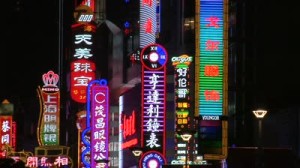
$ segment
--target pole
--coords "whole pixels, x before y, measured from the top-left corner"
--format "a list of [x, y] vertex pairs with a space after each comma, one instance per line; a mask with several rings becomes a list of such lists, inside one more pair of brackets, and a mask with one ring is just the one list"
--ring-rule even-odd
[[185, 158], [186, 156], [185, 161], [185, 168], [187, 168], [188, 162], [188, 149], [189, 141], [186, 141], [186, 154]]
[[261, 145], [262, 141], [261, 143], [262, 139], [262, 119], [258, 119], [258, 147], [260, 150], [262, 146]]
[[259, 168], [263, 168], [264, 167], [263, 160], [263, 155], [262, 140], [262, 119], [258, 119], [258, 166]]

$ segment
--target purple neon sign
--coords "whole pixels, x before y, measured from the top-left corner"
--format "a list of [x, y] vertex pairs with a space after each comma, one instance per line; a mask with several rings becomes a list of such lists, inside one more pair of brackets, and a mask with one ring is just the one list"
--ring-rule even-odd
[[[108, 160], [109, 155], [108, 154], [109, 149], [108, 148], [109, 133], [108, 132], [108, 120], [109, 102], [109, 91], [108, 86], [104, 85], [95, 85], [93, 86], [92, 87], [92, 92], [91, 99], [92, 103], [91, 108], [91, 159], [91, 167], [96, 167], [96, 161], [99, 160]], [[108, 167], [108, 165], [105, 166]]]

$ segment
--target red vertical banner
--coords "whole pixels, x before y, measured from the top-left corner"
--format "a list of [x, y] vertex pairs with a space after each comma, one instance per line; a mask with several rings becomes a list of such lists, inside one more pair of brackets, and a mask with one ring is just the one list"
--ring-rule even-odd
[[12, 116], [0, 116], [0, 124], [1, 128], [0, 133], [1, 140], [0, 141], [0, 149], [6, 148], [4, 147], [7, 145], [11, 147], [12, 145], [12, 126], [13, 128]]
[[16, 146], [17, 132], [17, 125], [15, 121], [13, 121], [12, 124], [12, 149], [15, 150], [16, 150]]

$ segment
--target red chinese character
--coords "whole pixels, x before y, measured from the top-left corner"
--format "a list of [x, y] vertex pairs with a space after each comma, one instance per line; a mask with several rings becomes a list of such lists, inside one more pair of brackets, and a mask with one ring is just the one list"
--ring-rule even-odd
[[220, 95], [218, 91], [213, 90], [211, 91], [207, 90], [204, 92], [205, 98], [205, 100], [210, 101], [219, 101], [220, 99]]
[[204, 20], [209, 21], [209, 24], [207, 24], [208, 27], [212, 27], [219, 28], [219, 26], [218, 22], [220, 19], [216, 17], [211, 17], [207, 18]]
[[145, 30], [145, 32], [148, 33], [152, 33], [152, 19], [150, 18], [148, 18], [145, 24], [145, 28], [144, 26]]
[[147, 6], [152, 7], [152, 0], [144, 0], [142, 1], [143, 5], [149, 5]]
[[207, 76], [219, 76], [219, 67], [216, 65], [207, 65], [206, 67], [205, 65], [205, 70], [204, 75]]
[[218, 46], [220, 42], [219, 41], [215, 41], [209, 40], [206, 42], [206, 50], [212, 51], [217, 50], [218, 50]]

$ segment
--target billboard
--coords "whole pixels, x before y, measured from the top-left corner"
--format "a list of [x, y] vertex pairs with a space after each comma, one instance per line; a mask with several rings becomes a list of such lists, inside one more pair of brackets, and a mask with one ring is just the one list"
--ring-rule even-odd
[[5, 149], [6, 145], [11, 146], [12, 146], [12, 138], [13, 134], [12, 130], [13, 124], [12, 116], [0, 116], [0, 127], [1, 125], [0, 135], [1, 139], [0, 144], [0, 149]]
[[[175, 56], [171, 58], [172, 64], [174, 67], [174, 79], [175, 97], [175, 101], [174, 99], [176, 112], [175, 123], [176, 123], [175, 128], [175, 132], [185, 132], [189, 131], [194, 128], [192, 120], [194, 115], [194, 106], [192, 106], [193, 102], [193, 95], [194, 93], [192, 88], [193, 86], [193, 80], [195, 80], [190, 77], [193, 75], [191, 65], [193, 61], [193, 57], [185, 54], [177, 57]], [[180, 136], [176, 136], [175, 145], [176, 154], [175, 155], [175, 160], [185, 160], [187, 156], [189, 158], [190, 157], [189, 153], [187, 154], [186, 153], [187, 144]], [[192, 137], [191, 142], [194, 142], [194, 137]]]
[[109, 102], [109, 89], [107, 84], [107, 80], [102, 79], [100, 80], [94, 80], [89, 83], [87, 89], [87, 98], [86, 123], [86, 127], [81, 135], [81, 140], [85, 147], [81, 153], [81, 160], [85, 167], [90, 168], [88, 167], [96, 168], [103, 165], [103, 168], [107, 168], [108, 164], [101, 162], [107, 162], [109, 155], [109, 130], [108, 132], [109, 124], [109, 107], [110, 109]]
[[142, 99], [141, 97], [142, 105], [142, 147], [147, 151], [151, 150], [161, 152], [165, 157], [165, 141], [166, 137], [165, 132], [165, 125], [166, 93], [166, 72], [167, 54], [166, 50], [161, 45], [155, 44], [149, 44], [143, 49], [141, 53], [142, 71]]
[[73, 43], [72, 60], [70, 64], [71, 75], [69, 76], [71, 77], [70, 84], [71, 82], [70, 91], [71, 97], [75, 102], [82, 103], [86, 103], [87, 94], [86, 90], [87, 90], [88, 83], [95, 79], [95, 75], [96, 67], [94, 61], [94, 54], [93, 47], [94, 35], [96, 27], [94, 24], [76, 24], [72, 26], [73, 36]]
[[40, 108], [40, 112], [37, 131], [38, 137], [38, 142], [40, 146], [49, 145], [59, 145], [60, 137], [60, 131], [59, 133], [60, 127], [60, 91], [58, 87], [57, 88], [57, 84], [59, 80], [59, 75], [56, 74], [52, 71], [48, 71], [47, 73], [43, 74], [42, 78], [44, 83], [43, 87], [38, 87], [37, 91], [39, 96]]
[[143, 48], [149, 44], [155, 43], [156, 37], [157, 26], [159, 26], [157, 23], [157, 15], [159, 15], [159, 13], [157, 13], [157, 5], [158, 7], [160, 6], [158, 2], [160, 2], [157, 0], [140, 0], [140, 48]]
[[199, 153], [203, 154], [205, 159], [219, 160], [227, 157], [227, 121], [223, 120], [227, 114], [227, 47], [228, 43], [227, 34], [227, 27], [228, 21], [227, 16], [228, 4], [227, 0], [201, 0], [196, 2], [196, 26], [196, 36], [198, 36], [196, 43], [196, 55], [199, 56], [195, 58], [197, 67], [195, 72], [196, 76], [196, 89], [198, 94], [196, 96], [196, 113], [199, 117]]
[[132, 148], [137, 147], [141, 147], [141, 102], [140, 104], [141, 96], [141, 86], [142, 85], [138, 84], [136, 86], [125, 92], [119, 97], [119, 124], [120, 122], [119, 142], [121, 142], [121, 145], [119, 147], [119, 161], [120, 167], [131, 167], [135, 165], [137, 165], [135, 156], [133, 154], [131, 150]]

